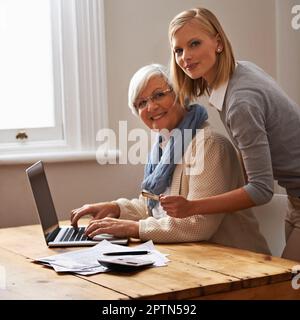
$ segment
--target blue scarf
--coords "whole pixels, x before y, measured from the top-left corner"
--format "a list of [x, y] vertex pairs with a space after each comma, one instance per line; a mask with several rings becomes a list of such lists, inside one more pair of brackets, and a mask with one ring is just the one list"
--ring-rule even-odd
[[[201, 128], [203, 124], [208, 118], [206, 109], [202, 106], [194, 104], [190, 106], [188, 111], [183, 119], [176, 128], [177, 129], [172, 130], [170, 138], [162, 154], [160, 146], [163, 137], [160, 134], [157, 141], [154, 145], [152, 150], [148, 158], [148, 162], [145, 167], [144, 174], [144, 179], [142, 183], [142, 189], [144, 189], [158, 195], [162, 193], [170, 186], [172, 177], [176, 166], [180, 162], [187, 147], [196, 133], [197, 129]], [[150, 199], [148, 202], [148, 206], [150, 213], [158, 201]], [[184, 129], [191, 129], [188, 134], [184, 133]]]

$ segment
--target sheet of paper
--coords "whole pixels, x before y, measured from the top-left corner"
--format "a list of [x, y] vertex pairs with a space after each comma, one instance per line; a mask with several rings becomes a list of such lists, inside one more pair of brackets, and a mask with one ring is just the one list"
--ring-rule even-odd
[[[60, 273], [63, 272], [71, 272], [83, 275], [89, 275], [101, 272], [108, 272], [107, 268], [100, 265], [98, 259], [102, 259], [104, 252], [123, 252], [137, 250], [148, 250], [150, 253], [143, 255], [126, 255], [126, 257], [132, 257], [140, 259], [147, 258], [145, 259], [154, 261], [153, 267], [165, 266], [169, 260], [166, 256], [158, 251], [151, 240], [147, 242], [134, 247], [126, 247], [121, 245], [113, 244], [106, 240], [102, 240], [99, 244], [87, 249], [81, 249], [79, 250], [37, 259], [34, 261], [52, 266], [55, 271]], [[115, 257], [118, 258], [117, 254]]]

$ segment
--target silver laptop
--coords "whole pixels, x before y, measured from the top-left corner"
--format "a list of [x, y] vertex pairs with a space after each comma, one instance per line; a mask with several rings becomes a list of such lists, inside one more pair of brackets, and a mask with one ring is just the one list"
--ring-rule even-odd
[[91, 246], [96, 244], [105, 239], [113, 243], [125, 245], [128, 243], [128, 239], [124, 239], [113, 237], [112, 235], [104, 234], [98, 235], [92, 239], [88, 238], [84, 235], [85, 227], [72, 228], [72, 226], [60, 227], [47, 180], [42, 161], [39, 161], [25, 170], [28, 177], [35, 202], [36, 207], [43, 231], [46, 243], [50, 247], [59, 247], [82, 246]]

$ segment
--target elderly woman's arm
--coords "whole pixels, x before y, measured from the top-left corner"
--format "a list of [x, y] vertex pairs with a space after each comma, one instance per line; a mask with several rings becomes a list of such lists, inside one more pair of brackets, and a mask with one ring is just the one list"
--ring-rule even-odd
[[147, 203], [144, 197], [140, 195], [139, 198], [135, 198], [130, 200], [125, 198], [120, 198], [117, 200], [112, 202], [118, 205], [120, 209], [120, 214], [119, 219], [132, 220], [137, 221], [141, 219], [144, 219], [148, 217], [147, 210]]

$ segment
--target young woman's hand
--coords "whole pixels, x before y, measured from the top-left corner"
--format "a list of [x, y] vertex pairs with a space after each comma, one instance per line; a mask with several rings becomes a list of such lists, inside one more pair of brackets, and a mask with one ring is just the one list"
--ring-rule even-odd
[[88, 215], [90, 215], [94, 218], [91, 220], [106, 218], [104, 217], [109, 217], [118, 218], [120, 214], [120, 209], [118, 205], [114, 203], [108, 202], [103, 202], [99, 203], [91, 204], [86, 204], [80, 208], [74, 209], [71, 212], [71, 224], [73, 227], [77, 227], [78, 220], [82, 217]]
[[195, 214], [195, 209], [193, 206], [193, 202], [189, 200], [182, 196], [171, 196], [161, 195], [160, 198], [160, 203], [162, 207], [167, 213], [170, 216], [177, 218], [184, 218], [192, 215]]

